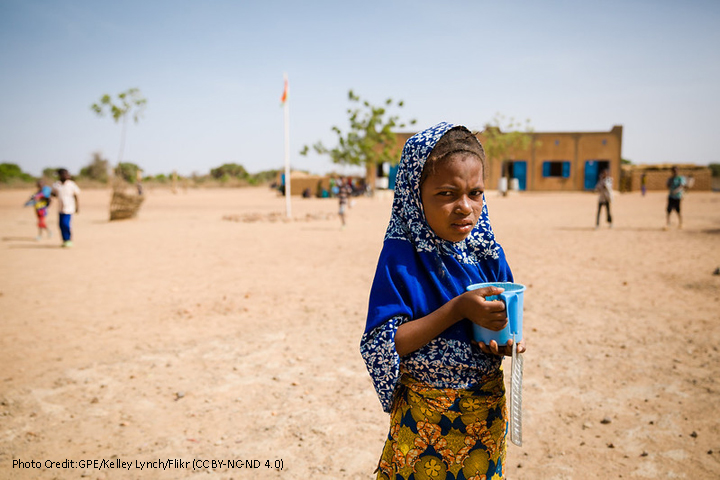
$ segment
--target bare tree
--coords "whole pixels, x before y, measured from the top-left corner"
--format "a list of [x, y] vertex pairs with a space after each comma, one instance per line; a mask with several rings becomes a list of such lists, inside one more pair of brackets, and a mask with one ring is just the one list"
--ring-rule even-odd
[[117, 104], [108, 93], [103, 95], [98, 102], [91, 105], [91, 109], [99, 116], [103, 116], [107, 113], [110, 113], [116, 123], [122, 120], [122, 126], [120, 146], [117, 163], [120, 164], [122, 160], [126, 135], [127, 123], [128, 116], [132, 113], [133, 121], [137, 123], [145, 108], [147, 101], [142, 95], [138, 88], [131, 88], [117, 95]]

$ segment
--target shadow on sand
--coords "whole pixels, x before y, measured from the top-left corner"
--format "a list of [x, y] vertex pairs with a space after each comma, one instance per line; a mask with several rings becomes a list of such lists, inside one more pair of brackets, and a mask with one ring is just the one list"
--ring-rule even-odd
[[[57, 244], [53, 242], [52, 244], [45, 243], [41, 243], [34, 237], [2, 237], [2, 242], [24, 242], [22, 243], [9, 245], [8, 247], [14, 249], [20, 248], [29, 249], [57, 249], [61, 248], [61, 244]], [[48, 239], [43, 239], [44, 242]]]
[[[688, 228], [679, 229], [675, 226], [669, 228], [661, 227], [615, 227], [611, 229], [606, 226], [601, 226], [598, 230], [630, 231], [641, 232], [660, 232], [672, 230], [676, 230], [684, 233], [693, 234], [704, 234], [715, 235], [720, 234], [720, 228], [708, 229], [686, 229]], [[556, 230], [567, 231], [595, 231], [596, 227], [556, 227]]]
[[556, 227], [556, 230], [569, 231], [593, 231], [597, 230], [622, 231], [639, 231], [654, 232], [663, 231], [663, 227], [614, 227], [611, 229], [605, 225], [597, 229], [593, 226], [587, 227]]
[[717, 229], [705, 229], [694, 231], [692, 231], [692, 233], [696, 233], [707, 234], [711, 235], [716, 234], [714, 235], [720, 234], [720, 228], [715, 228]]
[[35, 242], [37, 241], [35, 237], [2, 237], [2, 241], [20, 241]]

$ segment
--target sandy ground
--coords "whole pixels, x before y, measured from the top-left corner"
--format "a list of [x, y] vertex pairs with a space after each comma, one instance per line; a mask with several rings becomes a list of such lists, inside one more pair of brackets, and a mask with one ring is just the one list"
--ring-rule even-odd
[[[358, 352], [371, 282], [390, 210], [391, 197], [359, 198], [349, 212], [347, 229], [341, 230], [335, 200], [293, 198], [294, 222], [269, 221], [284, 210], [284, 200], [265, 188], [223, 190], [149, 191], [138, 219], [108, 222], [109, 191], [84, 190], [79, 213], [74, 219], [74, 249], [60, 249], [54, 207], [50, 216], [54, 239], [36, 242], [33, 212], [20, 206], [31, 192], [0, 190], [0, 478], [186, 478], [371, 479], [386, 435], [388, 418], [381, 410]], [[509, 446], [509, 479], [720, 478], [720, 277], [712, 274], [720, 264], [720, 194], [692, 192], [684, 202], [685, 229], [664, 231], [664, 193], [617, 195], [614, 205], [615, 229], [593, 230], [596, 202], [594, 194], [517, 193], [504, 198], [488, 192], [491, 219], [518, 281], [527, 284], [525, 324], [524, 447]], [[12, 468], [16, 459], [33, 464]]]

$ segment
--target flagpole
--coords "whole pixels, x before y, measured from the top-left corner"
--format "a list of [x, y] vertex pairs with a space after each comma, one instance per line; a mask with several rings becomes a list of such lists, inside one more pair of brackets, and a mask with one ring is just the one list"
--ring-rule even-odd
[[288, 98], [289, 90], [287, 73], [284, 73], [284, 80], [285, 88], [284, 99], [285, 97], [284, 106], [284, 128], [285, 160], [285, 188], [286, 210], [286, 214], [288, 218], [291, 218], [291, 179], [289, 155], [289, 111]]

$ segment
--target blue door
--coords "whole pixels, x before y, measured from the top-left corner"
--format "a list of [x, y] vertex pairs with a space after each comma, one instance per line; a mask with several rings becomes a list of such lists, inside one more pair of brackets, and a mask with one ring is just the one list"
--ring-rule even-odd
[[391, 166], [389, 172], [388, 176], [389, 182], [388, 188], [391, 190], [395, 189], [396, 178], [399, 166], [398, 164]]
[[513, 178], [518, 178], [519, 189], [522, 191], [526, 190], [527, 178], [527, 161], [514, 161], [513, 164]]
[[587, 190], [594, 190], [597, 182], [598, 176], [598, 162], [591, 160], [586, 160], [585, 164], [584, 188]]

